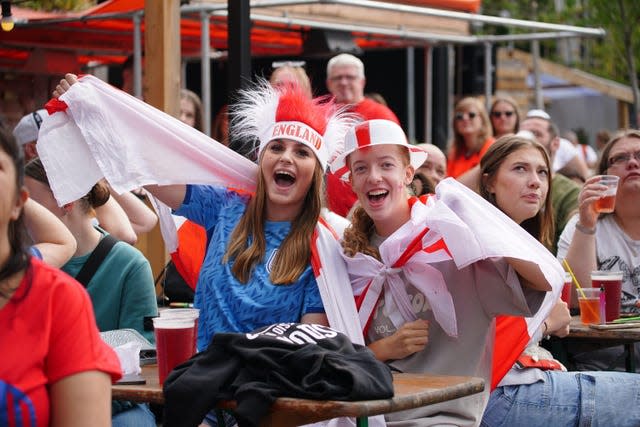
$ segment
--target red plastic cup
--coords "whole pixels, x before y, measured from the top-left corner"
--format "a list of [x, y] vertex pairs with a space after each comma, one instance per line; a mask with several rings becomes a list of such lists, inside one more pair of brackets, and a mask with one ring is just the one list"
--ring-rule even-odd
[[618, 271], [594, 271], [591, 273], [592, 287], [597, 288], [604, 287], [606, 304], [605, 309], [605, 318], [606, 322], [610, 322], [620, 317], [622, 285], [622, 272]]
[[573, 284], [571, 273], [565, 272], [565, 276], [563, 289], [562, 290], [561, 297], [562, 301], [566, 302], [569, 307], [571, 307], [572, 292], [572, 288]]
[[193, 353], [195, 354], [197, 351], [196, 344], [197, 346], [197, 333], [199, 314], [200, 309], [192, 308], [182, 308], [178, 309], [174, 309], [160, 310], [159, 314], [161, 318], [194, 319], [194, 332], [196, 339], [194, 342]]
[[156, 343], [156, 349], [158, 365], [159, 383], [162, 384], [170, 372], [178, 365], [189, 359], [194, 353], [195, 342], [194, 323], [194, 319], [157, 317], [153, 319]]

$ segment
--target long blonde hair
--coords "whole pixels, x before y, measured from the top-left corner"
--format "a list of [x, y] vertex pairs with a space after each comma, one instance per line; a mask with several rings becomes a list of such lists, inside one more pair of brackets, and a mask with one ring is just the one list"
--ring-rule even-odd
[[[270, 275], [270, 279], [273, 284], [280, 285], [290, 284], [296, 281], [309, 265], [311, 254], [310, 241], [322, 209], [323, 179], [323, 170], [317, 161], [310, 187], [306, 195], [301, 212], [292, 222], [291, 229], [279, 248], [274, 260]], [[242, 283], [247, 283], [256, 264], [264, 258], [266, 249], [266, 243], [264, 234], [266, 194], [266, 186], [263, 175], [259, 172], [256, 193], [250, 200], [244, 213], [232, 233], [223, 261], [225, 263], [234, 260], [231, 270], [235, 277]]]
[[[352, 257], [358, 253], [362, 253], [373, 257], [380, 260], [380, 256], [378, 248], [371, 244], [371, 238], [375, 231], [375, 225], [373, 220], [361, 206], [357, 206], [352, 212], [351, 223], [345, 230], [343, 236], [342, 245], [344, 252], [347, 256]], [[404, 166], [410, 165], [410, 157], [409, 150], [403, 146], [397, 145], [400, 150]], [[349, 157], [347, 157], [346, 162], [350, 167]]]

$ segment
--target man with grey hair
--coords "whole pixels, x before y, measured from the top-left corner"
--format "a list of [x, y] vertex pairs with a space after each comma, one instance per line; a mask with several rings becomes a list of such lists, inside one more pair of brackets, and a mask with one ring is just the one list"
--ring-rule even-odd
[[[326, 87], [334, 97], [337, 103], [348, 105], [349, 111], [357, 114], [365, 120], [376, 119], [385, 119], [400, 124], [396, 115], [386, 106], [364, 96], [364, 89], [366, 82], [363, 62], [358, 58], [350, 54], [342, 53], [330, 59], [327, 65]], [[357, 198], [349, 184], [328, 172], [327, 177], [327, 200], [330, 210], [342, 216], [346, 217]]]
[[364, 90], [366, 81], [363, 62], [358, 58], [350, 54], [343, 53], [333, 57], [329, 61], [327, 65], [327, 72], [326, 85], [328, 90], [335, 98], [337, 103], [344, 104], [349, 104], [351, 111], [360, 115], [364, 120], [377, 119], [382, 119], [391, 120], [399, 125], [399, 121], [395, 114], [387, 107], [364, 96]]

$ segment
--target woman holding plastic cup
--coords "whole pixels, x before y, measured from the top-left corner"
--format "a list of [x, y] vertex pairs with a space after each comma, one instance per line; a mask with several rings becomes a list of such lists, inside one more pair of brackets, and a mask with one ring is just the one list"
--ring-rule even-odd
[[[595, 271], [622, 271], [621, 313], [640, 315], [639, 299], [640, 295], [640, 269], [636, 268], [640, 265], [640, 130], [625, 130], [617, 133], [604, 148], [597, 170], [598, 175], [587, 180], [579, 195], [579, 211], [568, 223], [560, 238], [558, 246], [558, 260], [566, 259], [581, 285], [590, 287], [592, 282], [591, 273]], [[599, 206], [609, 189], [602, 181], [603, 176], [613, 176], [618, 181], [614, 209], [610, 212], [599, 210]], [[577, 301], [575, 292], [573, 301]]]
[[[598, 166], [597, 173], [601, 175], [607, 174], [619, 178], [613, 213], [601, 213], [597, 211], [596, 205], [606, 190], [605, 186], [600, 184], [598, 176], [587, 180], [579, 196], [579, 211], [568, 223], [560, 238], [558, 246], [558, 259], [566, 259], [581, 285], [591, 287], [603, 272], [622, 272], [620, 315], [640, 315], [640, 309], [640, 239], [640, 130], [623, 130], [614, 135], [604, 148]], [[575, 349], [574, 359], [581, 369], [610, 369], [618, 366], [622, 367], [622, 358], [623, 346], [593, 351], [585, 348]], [[636, 363], [640, 362], [639, 354], [640, 346], [636, 345]], [[573, 301], [577, 301], [575, 290]]]

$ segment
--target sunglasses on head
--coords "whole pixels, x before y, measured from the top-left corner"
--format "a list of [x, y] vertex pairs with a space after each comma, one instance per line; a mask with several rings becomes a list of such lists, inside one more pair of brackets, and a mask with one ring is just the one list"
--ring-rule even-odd
[[477, 115], [477, 113], [473, 112], [464, 113], [462, 112], [457, 112], [455, 115], [455, 119], [458, 121], [464, 120], [467, 117], [471, 120], [475, 118]]
[[496, 118], [500, 118], [503, 115], [507, 117], [510, 117], [514, 115], [514, 111], [493, 111], [492, 110], [491, 115]]

